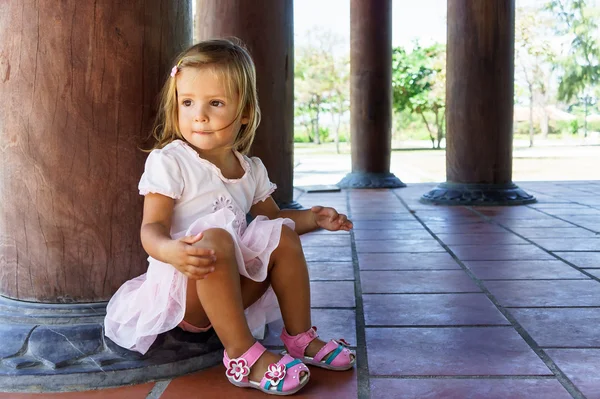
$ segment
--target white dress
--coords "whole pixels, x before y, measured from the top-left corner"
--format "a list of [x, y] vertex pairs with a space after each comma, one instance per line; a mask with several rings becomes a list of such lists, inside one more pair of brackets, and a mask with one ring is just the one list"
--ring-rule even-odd
[[[215, 165], [203, 159], [184, 141], [176, 140], [163, 148], [154, 150], [149, 155], [139, 185], [140, 194], [158, 193], [175, 199], [170, 236], [175, 239], [216, 227], [227, 230], [233, 236], [240, 274], [255, 281], [264, 281], [267, 276], [267, 269], [271, 254], [278, 246], [283, 224], [294, 229], [294, 221], [283, 218], [272, 220], [260, 215], [247, 225], [246, 216], [251, 206], [268, 198], [277, 187], [270, 181], [265, 167], [258, 157], [249, 158], [234, 152], [245, 172], [240, 179], [226, 179]], [[110, 300], [105, 321], [105, 335], [122, 347], [145, 354], [158, 335], [174, 328], [183, 320], [185, 312], [187, 283], [188, 279], [173, 266], [149, 257], [149, 265], [146, 273], [123, 284]], [[265, 324], [282, 318], [274, 292], [269, 288], [262, 298], [246, 310], [247, 323], [255, 336], [260, 339]]]

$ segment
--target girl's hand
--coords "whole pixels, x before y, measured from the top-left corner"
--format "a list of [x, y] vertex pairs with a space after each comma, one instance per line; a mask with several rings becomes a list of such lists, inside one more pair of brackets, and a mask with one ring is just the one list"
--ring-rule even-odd
[[217, 260], [212, 249], [197, 247], [193, 245], [203, 238], [203, 232], [193, 236], [186, 236], [176, 240], [171, 240], [165, 251], [165, 260], [190, 279], [197, 280], [204, 279], [210, 273], [214, 271], [212, 264]]
[[318, 227], [323, 228], [330, 231], [336, 231], [340, 230], [349, 231], [353, 226], [352, 222], [348, 220], [347, 216], [343, 214], [339, 214], [335, 209], [330, 207], [315, 206], [310, 209], [314, 218], [315, 222]]

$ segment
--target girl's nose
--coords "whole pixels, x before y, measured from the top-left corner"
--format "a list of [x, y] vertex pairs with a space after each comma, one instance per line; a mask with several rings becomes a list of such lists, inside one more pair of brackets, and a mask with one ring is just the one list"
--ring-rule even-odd
[[196, 122], [204, 123], [208, 122], [208, 117], [203, 113], [199, 113], [195, 115], [194, 120]]
[[206, 112], [202, 109], [203, 108], [199, 109], [197, 113], [195, 114], [194, 119], [195, 122], [204, 123], [208, 122], [208, 117]]

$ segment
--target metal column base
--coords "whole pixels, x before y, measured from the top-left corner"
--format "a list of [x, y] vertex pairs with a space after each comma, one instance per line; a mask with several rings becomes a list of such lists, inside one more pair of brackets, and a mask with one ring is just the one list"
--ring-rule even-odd
[[148, 381], [171, 378], [213, 366], [222, 360], [222, 345], [212, 330], [199, 334], [191, 334], [177, 328], [159, 336], [148, 352], [144, 355], [121, 348], [104, 336], [103, 325], [106, 303], [68, 304], [48, 304], [24, 302], [0, 297], [0, 392], [56, 392], [79, 391], [143, 383]]
[[424, 203], [440, 205], [483, 206], [500, 206], [521, 205], [533, 203], [537, 201], [535, 197], [525, 192], [513, 183], [497, 185], [491, 184], [471, 184], [441, 183], [435, 188], [421, 197], [420, 201]]
[[394, 188], [400, 188], [407, 186], [402, 182], [392, 173], [366, 173], [354, 172], [346, 175], [337, 185], [341, 188], [373, 189]]

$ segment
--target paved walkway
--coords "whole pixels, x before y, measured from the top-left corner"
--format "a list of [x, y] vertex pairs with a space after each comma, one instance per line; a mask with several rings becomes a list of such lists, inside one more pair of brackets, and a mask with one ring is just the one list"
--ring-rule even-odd
[[[311, 272], [314, 322], [324, 337], [343, 337], [357, 347], [358, 363], [356, 370], [342, 373], [314, 370], [310, 385], [295, 398], [385, 399], [390, 398], [497, 399], [514, 398], [551, 399], [574, 398], [600, 399], [600, 191], [600, 181], [588, 182], [542, 182], [518, 184], [538, 198], [539, 203], [528, 206], [478, 208], [429, 206], [418, 203], [418, 197], [434, 185], [420, 184], [397, 190], [354, 191], [301, 195], [298, 199], [302, 205], [328, 204], [348, 213], [356, 225], [352, 233], [317, 232], [301, 237]], [[0, 394], [0, 398], [249, 398], [266, 398], [262, 393], [234, 388], [225, 379], [223, 366], [217, 366], [209, 370], [167, 381], [117, 389], [82, 393], [35, 395]], [[276, 350], [281, 344], [277, 337], [281, 327], [273, 324], [265, 343]]]

